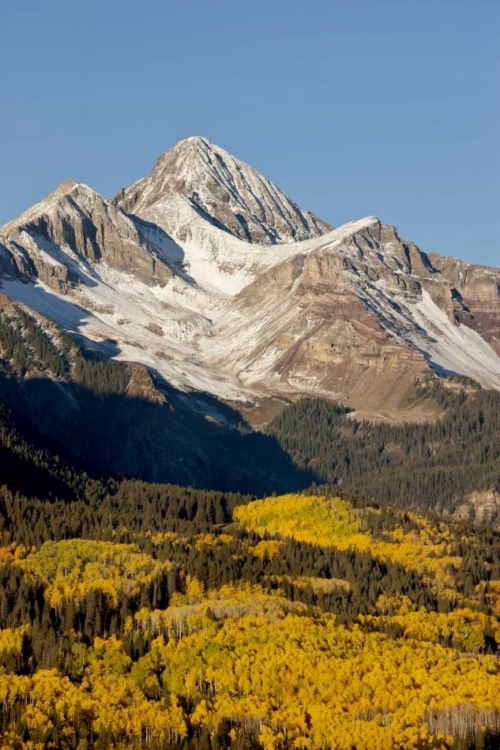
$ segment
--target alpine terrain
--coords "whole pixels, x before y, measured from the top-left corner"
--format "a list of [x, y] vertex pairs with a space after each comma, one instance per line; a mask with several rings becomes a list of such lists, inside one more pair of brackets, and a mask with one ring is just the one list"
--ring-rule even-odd
[[[340, 486], [359, 495], [369, 491], [403, 504], [441, 508], [478, 518], [500, 519], [496, 482], [497, 454], [494, 447], [497, 407], [484, 405], [485, 394], [500, 391], [500, 271], [424, 252], [375, 217], [362, 218], [335, 228], [296, 204], [264, 176], [204, 138], [186, 138], [160, 157], [150, 174], [107, 200], [85, 185], [69, 180], [0, 230], [0, 399], [22, 434], [98, 475], [126, 476], [210, 488], [250, 492], [293, 491], [314, 481]], [[422, 446], [419, 468], [425, 481], [415, 474], [415, 444]], [[321, 406], [309, 408], [302, 399], [321, 399]], [[417, 437], [417, 426], [438, 421]], [[457, 428], [452, 415], [460, 415], [467, 423]], [[463, 394], [471, 395], [466, 405], [457, 403]]]
[[269, 398], [292, 399], [306, 395], [321, 396], [349, 406], [368, 416], [392, 420], [429, 418], [425, 404], [412, 400], [416, 384], [432, 376], [464, 375], [486, 388], [500, 389], [500, 271], [433, 254], [429, 256], [376, 217], [366, 217], [335, 228], [295, 204], [265, 177], [202, 137], [188, 138], [160, 157], [151, 174], [107, 200], [86, 186], [70, 180], [0, 230], [0, 264], [2, 291], [11, 301], [23, 304], [93, 348], [112, 358], [141, 364], [182, 392], [209, 393], [222, 401], [247, 405], [246, 415]]

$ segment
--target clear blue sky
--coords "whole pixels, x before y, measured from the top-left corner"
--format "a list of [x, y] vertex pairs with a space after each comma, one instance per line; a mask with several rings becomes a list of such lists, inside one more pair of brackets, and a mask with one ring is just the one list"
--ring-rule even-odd
[[399, 227], [400, 233], [424, 249], [500, 266], [500, 218], [499, 75], [500, 1], [494, 0], [256, 0], [252, 2], [197, 0], [85, 0], [5, 0], [0, 11], [0, 225], [72, 176], [107, 196], [149, 172], [158, 155], [184, 137], [202, 134], [266, 174], [296, 201], [336, 225], [371, 213]]

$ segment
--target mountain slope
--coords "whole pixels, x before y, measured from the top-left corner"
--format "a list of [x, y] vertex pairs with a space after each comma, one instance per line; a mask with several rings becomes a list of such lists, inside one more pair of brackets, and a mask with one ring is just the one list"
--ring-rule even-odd
[[[254, 281], [235, 297], [214, 325], [206, 356], [220, 372], [236, 372], [246, 388], [267, 389], [267, 393], [312, 393], [335, 398], [360, 409], [375, 411], [385, 416], [402, 407], [403, 401], [431, 369], [440, 373], [459, 373], [475, 379], [485, 387], [500, 388], [500, 360], [492, 348], [472, 328], [455, 322], [454, 288], [417, 248], [401, 240], [394, 229], [372, 217], [338, 229], [316, 240], [283, 249], [284, 259], [256, 277]], [[466, 308], [461, 308], [463, 318], [469, 317]]]
[[430, 257], [434, 265], [453, 285], [462, 304], [460, 308], [467, 310], [469, 314], [464, 318], [459, 310], [457, 314], [459, 320], [463, 320], [476, 331], [500, 354], [500, 269], [481, 266], [451, 257], [445, 257], [431, 253]]
[[442, 407], [444, 415], [433, 424], [398, 425], [363, 422], [347, 410], [320, 399], [303, 399], [287, 407], [272, 421], [267, 429], [299, 467], [314, 474], [315, 482], [319, 485], [324, 483], [360, 499], [412, 509], [422, 508], [493, 525], [500, 530], [500, 447], [497, 439], [500, 426], [500, 393], [470, 387], [468, 392], [446, 388], [436, 381], [430, 394]]
[[500, 272], [426, 254], [398, 236], [396, 229], [371, 216], [333, 229], [291, 201], [262, 175], [202, 138], [185, 139], [159, 159], [151, 174], [107, 201], [87, 187], [70, 181], [0, 231], [0, 265], [3, 293], [49, 318], [105, 357], [143, 364], [181, 392], [202, 391], [227, 401], [257, 405], [269, 398], [291, 400], [304, 395], [321, 396], [347, 404], [370, 417], [389, 420], [428, 419], [437, 416], [434, 406], [414, 401], [418, 383], [452, 374], [468, 376], [486, 388], [500, 389], [500, 305], [498, 293]]
[[[239, 489], [243, 487], [252, 492], [267, 492], [276, 487], [297, 488], [308, 484], [308, 474], [296, 470], [287, 456], [270, 436], [243, 434], [237, 429], [239, 415], [214, 399], [180, 392], [141, 365], [114, 361], [82, 348], [69, 336], [62, 334], [56, 325], [22, 305], [0, 298], [0, 456], [16, 450], [16, 443], [27, 443], [46, 449], [94, 476], [140, 477], [149, 481], [168, 481], [189, 486]], [[13, 436], [12, 429], [3, 429], [5, 413], [23, 440]], [[8, 471], [1, 471], [0, 484], [7, 479]], [[51, 464], [42, 456], [39, 469]], [[11, 468], [11, 459], [7, 456], [5, 464]]]

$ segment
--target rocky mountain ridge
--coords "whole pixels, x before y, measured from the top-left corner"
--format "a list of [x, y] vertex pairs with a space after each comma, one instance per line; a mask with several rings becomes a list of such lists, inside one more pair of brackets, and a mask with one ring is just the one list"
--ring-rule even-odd
[[79, 265], [84, 265], [88, 269], [104, 260], [111, 268], [133, 274], [147, 283], [164, 285], [173, 275], [158, 254], [154, 245], [150, 245], [130, 218], [86, 185], [68, 179], [45, 199], [2, 228], [1, 235], [4, 242], [4, 259], [6, 249], [17, 271], [28, 277], [34, 275], [56, 291], [63, 293], [80, 282]]
[[204, 138], [183, 140], [159, 159], [151, 174], [107, 201], [86, 186], [70, 181], [0, 230], [0, 271], [3, 294], [37, 311], [109, 357], [143, 364], [179, 390], [210, 393], [221, 400], [257, 405], [267, 398], [292, 399], [302, 395], [318, 395], [348, 404], [368, 416], [385, 419], [421, 419], [430, 416], [413, 403], [416, 384], [430, 377], [457, 374], [471, 378], [487, 388], [500, 388], [500, 271], [426, 253], [400, 238], [395, 228], [371, 216], [335, 229], [297, 205], [267, 179]]

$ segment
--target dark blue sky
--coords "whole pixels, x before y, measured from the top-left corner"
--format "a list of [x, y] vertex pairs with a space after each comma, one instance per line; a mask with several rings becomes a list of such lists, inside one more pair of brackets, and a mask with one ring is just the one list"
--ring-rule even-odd
[[106, 0], [9, 0], [0, 11], [0, 225], [71, 177], [87, 183], [106, 196], [149, 172], [158, 155], [183, 137], [202, 134], [266, 174], [296, 201], [336, 225], [371, 213], [398, 226], [401, 234], [427, 250], [500, 266], [500, 226], [499, 69], [500, 3], [496, 0], [373, 0], [254, 0], [250, 3], [232, 1]]

